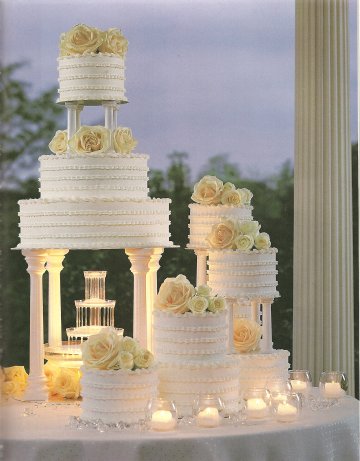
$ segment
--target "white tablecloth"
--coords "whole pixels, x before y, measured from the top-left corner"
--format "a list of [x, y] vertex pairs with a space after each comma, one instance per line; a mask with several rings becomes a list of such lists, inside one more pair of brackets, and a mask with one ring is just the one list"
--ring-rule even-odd
[[28, 403], [14, 402], [1, 406], [2, 422], [3, 458], [7, 461], [132, 461], [192, 460], [201, 461], [323, 461], [359, 461], [359, 402], [351, 397], [347, 397], [341, 400], [341, 405], [318, 411], [304, 410], [300, 421], [293, 423], [278, 423], [271, 421], [255, 425], [227, 426], [211, 429], [185, 428], [169, 433], [141, 432], [108, 432], [102, 433], [91, 429], [79, 430], [66, 428], [70, 416], [80, 415], [79, 407], [72, 405], [64, 405], [60, 407], [39, 407], [34, 409], [35, 415], [24, 417], [24, 409], [32, 406]]

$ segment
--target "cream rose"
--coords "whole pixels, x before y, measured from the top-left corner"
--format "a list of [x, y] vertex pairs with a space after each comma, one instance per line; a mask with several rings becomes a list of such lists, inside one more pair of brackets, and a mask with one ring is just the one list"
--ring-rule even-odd
[[261, 331], [261, 326], [254, 321], [246, 318], [239, 318], [234, 321], [234, 346], [237, 351], [241, 353], [245, 353], [258, 350], [262, 332]]
[[229, 205], [238, 206], [242, 205], [242, 197], [240, 191], [237, 189], [233, 190], [229, 189], [231, 190], [226, 190], [222, 193], [221, 198], [221, 203], [225, 205]]
[[268, 234], [264, 232], [260, 233], [255, 238], [255, 247], [259, 250], [266, 249], [270, 248], [271, 244], [270, 238]]
[[117, 367], [117, 368], [124, 369], [132, 370], [134, 366], [134, 359], [133, 355], [129, 352], [125, 351], [120, 351], [118, 358]]
[[138, 368], [148, 368], [152, 365], [154, 361], [154, 356], [149, 350], [141, 349], [140, 350], [134, 359], [134, 365]]
[[209, 311], [214, 313], [219, 312], [221, 312], [225, 310], [227, 306], [225, 298], [218, 296], [215, 297], [209, 300], [209, 304], [208, 309]]
[[138, 354], [140, 347], [139, 343], [134, 339], [130, 337], [124, 337], [120, 342], [120, 351], [130, 352], [133, 356], [134, 355]]
[[201, 285], [197, 287], [196, 288], [196, 294], [200, 296], [207, 297], [211, 296], [211, 291], [212, 291], [211, 287], [210, 287], [206, 285]]
[[48, 388], [52, 388], [54, 384], [56, 378], [60, 371], [60, 367], [54, 365], [50, 362], [47, 362], [44, 367], [44, 372], [46, 379], [46, 384]]
[[223, 189], [223, 182], [214, 176], [204, 176], [199, 182], [195, 184], [193, 193], [191, 197], [194, 202], [205, 205], [215, 205], [219, 204], [221, 200], [221, 196]]
[[238, 231], [242, 234], [247, 235], [251, 235], [255, 238], [258, 234], [261, 227], [257, 221], [245, 221], [238, 224]]
[[159, 291], [156, 298], [155, 303], [156, 308], [169, 311], [175, 313], [184, 313], [189, 310], [188, 305], [189, 300], [195, 295], [195, 288], [184, 275], [180, 274], [175, 278], [167, 278], [160, 287]]
[[188, 305], [190, 310], [193, 314], [200, 314], [204, 313], [207, 309], [209, 305], [209, 303], [208, 299], [202, 296], [193, 296], [195, 297], [191, 298]]
[[98, 334], [90, 336], [89, 339], [82, 344], [82, 357], [84, 365], [89, 368], [104, 369], [112, 369], [117, 364], [120, 347], [120, 340], [117, 334], [113, 328], [109, 327], [101, 330]]
[[117, 153], [130, 154], [132, 150], [136, 147], [138, 141], [133, 138], [131, 129], [124, 127], [119, 127], [113, 132], [113, 136], [114, 148]]
[[104, 152], [108, 150], [110, 146], [110, 133], [108, 129], [104, 127], [100, 126], [82, 126], [71, 138], [69, 141], [69, 146], [72, 151], [79, 154], [90, 153], [100, 153]]
[[55, 154], [62, 154], [67, 152], [68, 144], [68, 140], [67, 131], [58, 130], [49, 144], [49, 149]]
[[79, 370], [75, 369], [65, 368], [60, 368], [60, 369], [50, 390], [51, 395], [58, 395], [66, 399], [77, 399], [80, 395], [80, 374]]
[[23, 393], [26, 387], [26, 383], [25, 385], [20, 383], [16, 381], [6, 381], [1, 384], [1, 394], [6, 398], [10, 397], [11, 396], [16, 397], [20, 397]]
[[99, 51], [105, 53], [110, 53], [118, 55], [124, 57], [127, 51], [128, 47], [128, 42], [126, 38], [122, 35], [121, 31], [115, 28], [112, 28], [103, 33], [103, 41], [99, 48]]
[[236, 190], [236, 188], [234, 184], [230, 182], [226, 182], [223, 187], [223, 191], [225, 192], [226, 191], [232, 191]]
[[254, 237], [251, 235], [239, 235], [235, 238], [234, 242], [234, 246], [238, 249], [243, 251], [247, 251], [252, 249], [254, 245]]
[[99, 48], [103, 41], [103, 33], [96, 28], [90, 27], [83, 24], [80, 24], [75, 26], [67, 32], [61, 35], [60, 42], [60, 56], [66, 56], [81, 55], [93, 52], [97, 52]]
[[4, 377], [4, 381], [12, 381], [24, 386], [25, 387], [27, 382], [28, 376], [23, 366], [13, 366], [11, 367], [7, 367], [3, 368]]
[[242, 189], [238, 189], [242, 199], [242, 203], [245, 205], [250, 205], [253, 195], [251, 191], [249, 189], [245, 188], [240, 188]]
[[237, 226], [236, 222], [231, 219], [223, 219], [220, 223], [213, 225], [211, 232], [208, 236], [206, 240], [212, 248], [221, 249], [232, 248], [235, 238], [237, 234]]

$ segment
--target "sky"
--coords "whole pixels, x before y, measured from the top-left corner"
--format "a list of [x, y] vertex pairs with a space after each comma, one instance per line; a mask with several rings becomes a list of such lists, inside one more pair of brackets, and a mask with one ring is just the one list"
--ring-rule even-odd
[[[294, 99], [295, 17], [293, 0], [120, 0], [116, 1], [62, 0], [34, 1], [2, 0], [2, 54], [4, 63], [25, 61], [29, 64], [17, 73], [20, 78], [31, 83], [33, 95], [57, 84], [57, 60], [59, 35], [79, 22], [103, 29], [119, 27], [130, 42], [126, 60], [126, 94], [130, 103], [121, 106], [118, 119], [121, 126], [129, 126], [139, 143], [135, 151], [150, 154], [150, 168], [162, 168], [168, 164], [167, 155], [174, 151], [186, 151], [195, 177], [211, 156], [227, 153], [230, 161], [237, 164], [243, 175], [258, 178], [275, 173], [286, 160], [294, 158]], [[351, 122], [352, 140], [357, 140], [356, 75], [356, 1], [350, 0], [351, 74]], [[101, 120], [101, 113], [92, 108], [84, 109], [81, 123], [93, 124]]]

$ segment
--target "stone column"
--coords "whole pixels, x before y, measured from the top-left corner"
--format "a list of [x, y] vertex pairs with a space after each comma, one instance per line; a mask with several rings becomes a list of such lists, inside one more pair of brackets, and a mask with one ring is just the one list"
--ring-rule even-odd
[[48, 251], [46, 269], [49, 274], [48, 310], [48, 343], [50, 347], [62, 346], [62, 333], [61, 310], [61, 292], [60, 273], [63, 268], [62, 263], [66, 254], [67, 254], [69, 250], [63, 249], [52, 249]]
[[43, 289], [42, 278], [45, 271], [45, 265], [47, 257], [47, 250], [21, 250], [24, 256], [28, 265], [27, 271], [30, 276], [30, 333], [29, 356], [29, 373], [27, 389], [24, 395], [23, 400], [45, 401], [47, 398], [46, 381], [43, 369], [44, 363], [44, 344], [43, 321]]
[[147, 324], [147, 293], [146, 282], [150, 259], [154, 250], [150, 249], [134, 248], [136, 249], [124, 249], [129, 258], [131, 265], [131, 271], [134, 275], [133, 315], [133, 337], [138, 340], [143, 348], [147, 348], [147, 333], [148, 329]]
[[205, 249], [198, 249], [194, 250], [194, 251], [197, 258], [197, 267], [196, 282], [196, 286], [205, 285], [207, 284], [207, 250]]
[[262, 352], [269, 353], [273, 351], [272, 330], [271, 307], [274, 299], [261, 299], [262, 309], [262, 333], [261, 348]]
[[351, 156], [349, 114], [349, 64], [348, 5], [346, 0], [296, 0], [296, 117], [295, 121], [294, 256], [294, 336], [293, 367], [299, 369], [310, 369], [316, 384], [322, 370], [337, 370], [346, 372], [349, 377], [349, 392], [354, 392], [354, 352], [352, 211], [351, 188]]
[[161, 258], [163, 252], [163, 248], [154, 248], [151, 255], [149, 265], [149, 271], [147, 275], [147, 279], [146, 283], [147, 289], [147, 347], [150, 351], [154, 351], [153, 338], [153, 314], [155, 297], [156, 297], [158, 289], [157, 278], [157, 273], [160, 266], [159, 262]]

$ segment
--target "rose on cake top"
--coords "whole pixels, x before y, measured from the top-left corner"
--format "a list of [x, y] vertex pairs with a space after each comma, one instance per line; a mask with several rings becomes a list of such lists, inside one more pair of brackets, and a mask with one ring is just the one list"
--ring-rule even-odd
[[253, 352], [259, 350], [260, 341], [262, 333], [262, 329], [260, 325], [256, 322], [250, 319], [246, 318], [238, 318], [234, 320], [233, 330], [233, 334], [234, 346], [237, 352], [242, 353], [246, 353]]
[[220, 222], [213, 225], [210, 233], [206, 239], [207, 242], [211, 248], [223, 250], [223, 249], [227, 249], [247, 251], [252, 250], [254, 247], [258, 250], [266, 250], [270, 248], [271, 244], [270, 238], [268, 234], [264, 232], [259, 232], [261, 227], [258, 221], [242, 221], [235, 218], [228, 218], [222, 217]]
[[55, 154], [65, 154], [69, 149], [73, 152], [79, 154], [97, 154], [109, 151], [111, 144], [111, 136], [113, 141], [114, 151], [121, 154], [130, 154], [137, 144], [137, 140], [133, 137], [131, 129], [126, 127], [118, 127], [112, 132], [108, 129], [102, 126], [89, 126], [83, 125], [69, 140], [66, 129], [65, 131], [58, 130], [49, 144], [49, 149]]
[[184, 275], [181, 274], [174, 278], [167, 278], [161, 285], [155, 301], [155, 307], [160, 310], [177, 314], [183, 314], [187, 312], [191, 312], [196, 315], [199, 315], [208, 312], [216, 313], [221, 312], [226, 309], [226, 302], [223, 297], [217, 296], [211, 294], [211, 288], [205, 285], [202, 285], [195, 288]]
[[149, 368], [154, 362], [154, 356], [149, 350], [141, 348], [137, 340], [129, 337], [120, 337], [113, 327], [104, 327], [98, 334], [90, 336], [88, 340], [81, 345], [83, 363], [86, 368], [104, 370], [131, 370]]
[[234, 184], [230, 182], [222, 183], [224, 182], [214, 176], [207, 175], [194, 185], [194, 190], [191, 199], [197, 203], [203, 205], [229, 205], [237, 207], [246, 205], [250, 205], [251, 199], [254, 195], [247, 188], [236, 188]]
[[102, 31], [96, 28], [88, 26], [84, 24], [78, 24], [65, 33], [61, 34], [59, 47], [61, 57], [68, 56], [79, 56], [94, 53], [108, 53], [123, 57], [125, 56], [128, 46], [128, 42], [119, 29], [111, 28], [106, 31]]

